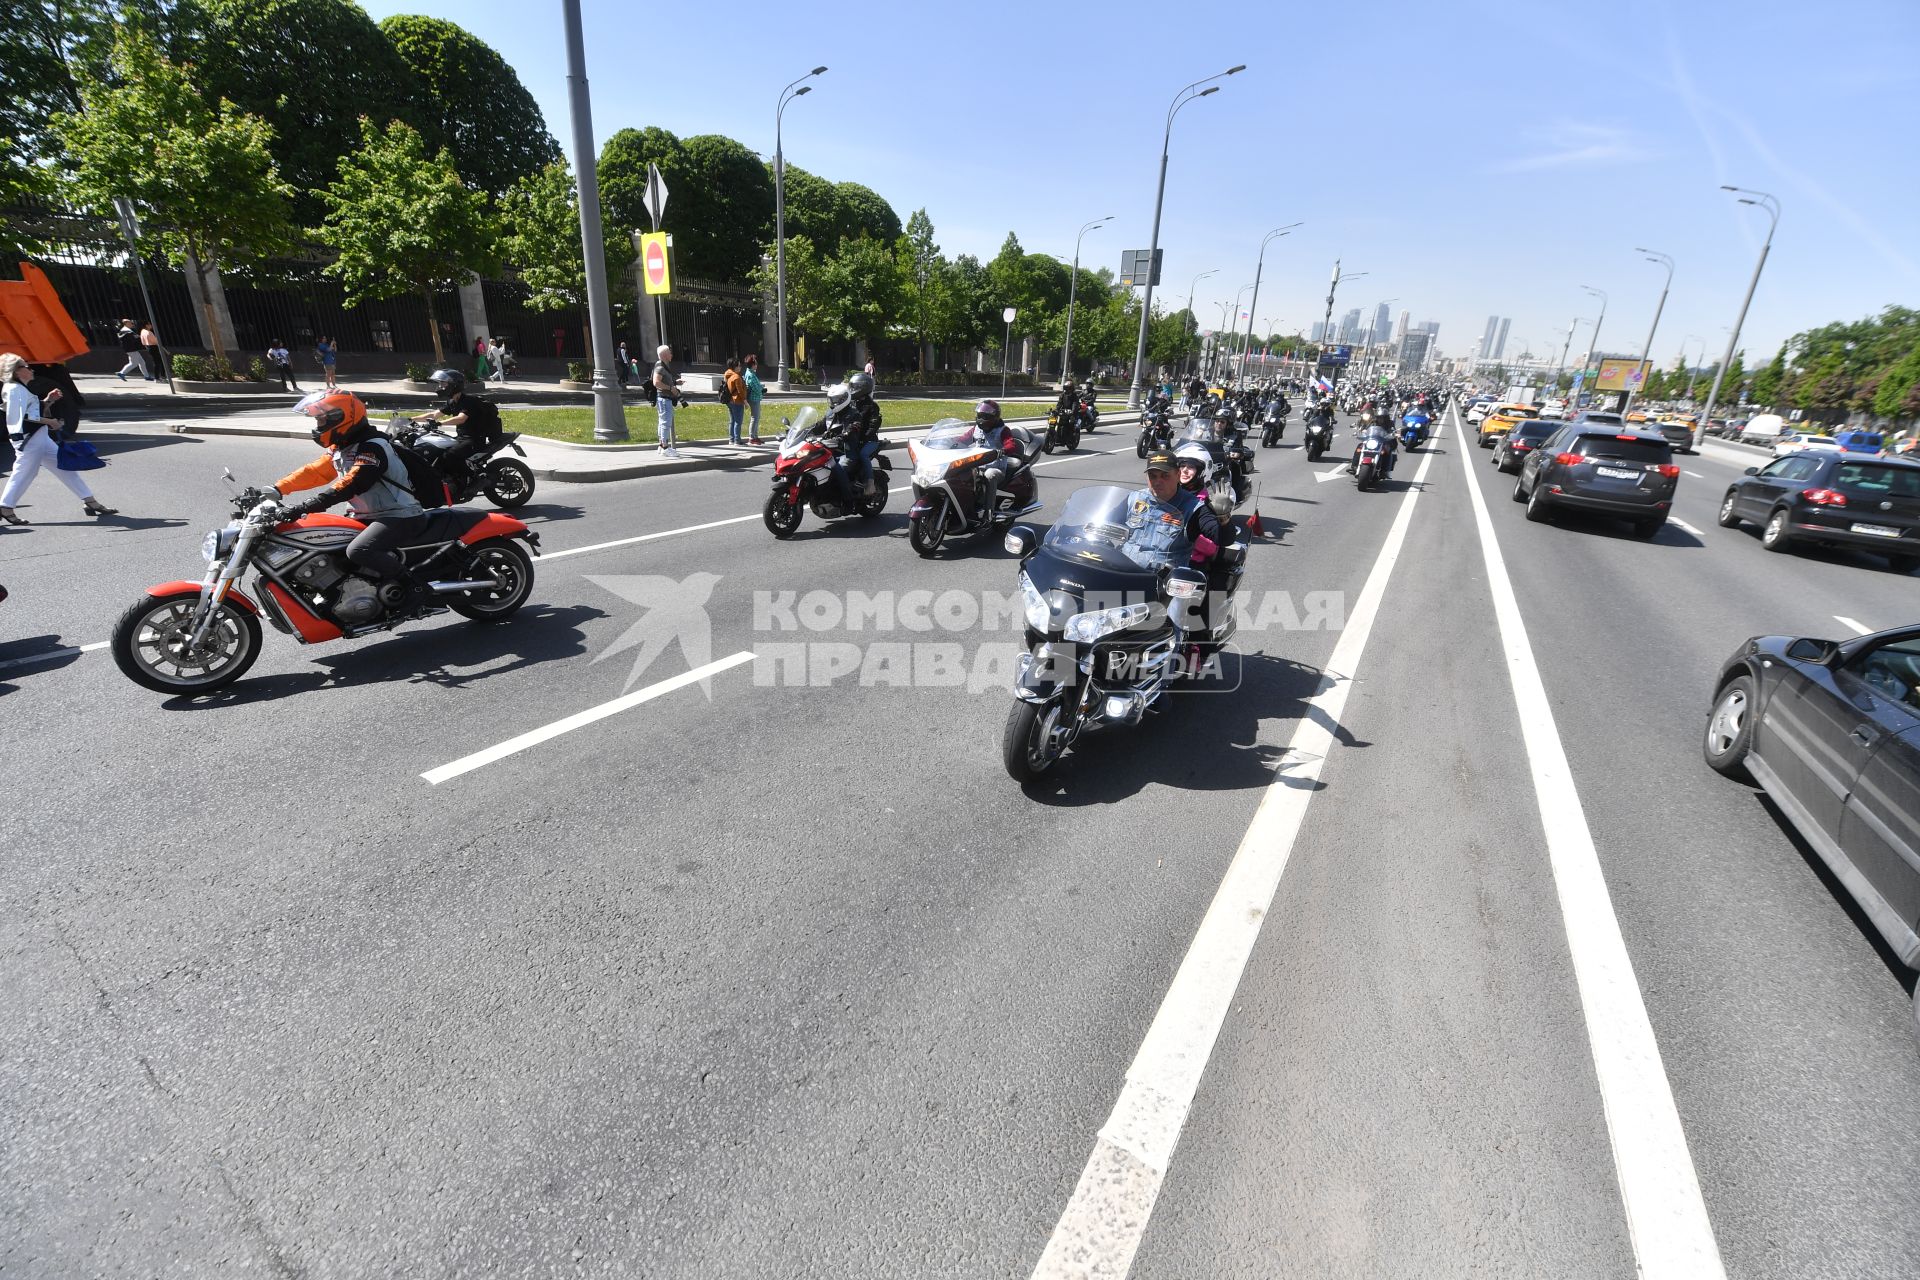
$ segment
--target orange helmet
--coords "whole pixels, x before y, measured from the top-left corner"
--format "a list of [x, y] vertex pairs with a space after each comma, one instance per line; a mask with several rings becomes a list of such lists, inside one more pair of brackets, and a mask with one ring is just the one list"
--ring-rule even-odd
[[315, 443], [330, 449], [350, 443], [367, 424], [367, 415], [364, 403], [355, 394], [339, 390], [315, 391], [296, 404], [296, 410], [311, 418], [314, 423], [311, 435]]

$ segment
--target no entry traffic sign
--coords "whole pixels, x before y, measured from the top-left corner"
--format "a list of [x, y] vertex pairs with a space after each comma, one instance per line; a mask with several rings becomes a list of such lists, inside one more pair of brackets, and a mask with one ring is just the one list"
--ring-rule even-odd
[[646, 294], [650, 295], [667, 294], [671, 292], [667, 247], [668, 235], [663, 232], [642, 234], [640, 238], [641, 257]]

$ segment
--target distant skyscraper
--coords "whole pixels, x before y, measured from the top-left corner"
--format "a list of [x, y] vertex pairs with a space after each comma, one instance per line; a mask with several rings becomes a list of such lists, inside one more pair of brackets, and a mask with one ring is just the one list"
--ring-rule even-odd
[[1410, 313], [1403, 309], [1399, 314], [1394, 327], [1391, 341], [1397, 344], [1404, 338], [1409, 329]]
[[1486, 321], [1478, 351], [1480, 359], [1489, 361], [1496, 358], [1496, 340], [1500, 325], [1500, 317], [1491, 314]]
[[1356, 341], [1360, 335], [1360, 311], [1357, 307], [1346, 312], [1340, 323], [1338, 341], [1344, 343], [1350, 343]]
[[1320, 343], [1325, 340], [1327, 325], [1325, 321], [1315, 321], [1311, 328], [1309, 340], [1314, 343]]
[[1368, 339], [1374, 343], [1386, 343], [1389, 339], [1391, 328], [1391, 315], [1386, 304], [1382, 303], [1377, 306], [1371, 325], [1368, 330]]
[[1500, 318], [1494, 340], [1491, 358], [1498, 360], [1504, 357], [1504, 350], [1508, 335], [1510, 323], [1510, 318]]
[[1429, 357], [1431, 339], [1427, 333], [1418, 329], [1411, 329], [1402, 336], [1397, 346], [1399, 371], [1402, 375], [1418, 373], [1424, 370]]
[[1430, 338], [1436, 339], [1440, 328], [1439, 322], [1429, 320], [1420, 322], [1415, 328], [1419, 331], [1428, 334]]

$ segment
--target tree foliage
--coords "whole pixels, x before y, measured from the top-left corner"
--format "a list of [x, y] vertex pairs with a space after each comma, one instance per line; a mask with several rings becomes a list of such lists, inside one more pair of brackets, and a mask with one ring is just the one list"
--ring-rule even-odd
[[[73, 169], [72, 192], [81, 203], [96, 210], [109, 209], [115, 196], [126, 197], [147, 222], [150, 237], [172, 261], [197, 272], [206, 299], [209, 272], [224, 264], [252, 259], [284, 247], [289, 240], [288, 187], [280, 179], [271, 155], [272, 129], [226, 100], [212, 106], [196, 88], [185, 69], [165, 59], [152, 39], [133, 28], [122, 29], [111, 54], [111, 75], [82, 86], [83, 111], [58, 115], [54, 123]], [[225, 358], [224, 340], [208, 306], [206, 322], [215, 356]]]
[[[499, 201], [501, 232], [497, 245], [500, 258], [516, 267], [520, 280], [532, 291], [527, 304], [534, 310], [584, 309], [588, 301], [579, 217], [578, 190], [567, 161], [558, 158], [539, 171], [518, 181]], [[620, 281], [635, 261], [630, 240], [602, 210], [603, 248], [611, 291], [621, 293]]]
[[460, 286], [493, 264], [493, 232], [484, 195], [464, 185], [446, 148], [431, 156], [418, 129], [397, 120], [383, 127], [364, 117], [360, 123], [361, 148], [340, 165], [338, 179], [322, 194], [328, 209], [320, 233], [339, 255], [326, 271], [344, 282], [349, 302], [416, 292], [426, 301], [436, 361], [445, 360], [437, 313], [437, 293]]
[[452, 21], [419, 15], [394, 15], [382, 21], [378, 28], [414, 75], [417, 91], [409, 110], [430, 146], [443, 145], [450, 151], [460, 175], [471, 186], [498, 198], [517, 181], [537, 173], [560, 157], [560, 148], [548, 131], [542, 112], [511, 66], [493, 48]]

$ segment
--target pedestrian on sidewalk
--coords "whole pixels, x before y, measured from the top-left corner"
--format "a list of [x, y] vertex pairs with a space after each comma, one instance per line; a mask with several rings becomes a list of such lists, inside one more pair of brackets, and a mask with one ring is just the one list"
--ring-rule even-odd
[[494, 371], [488, 381], [497, 381], [503, 385], [507, 382], [507, 352], [504, 344], [497, 336], [489, 339], [487, 350], [487, 357]]
[[130, 318], [121, 318], [117, 336], [120, 347], [125, 357], [125, 363], [117, 372], [118, 379], [124, 382], [129, 371], [137, 372], [151, 381], [151, 375], [147, 370], [139, 332]]
[[147, 376], [149, 381], [159, 381], [168, 378], [157, 333], [151, 322], [143, 322], [140, 327], [139, 337], [143, 358], [148, 370]]
[[763, 444], [759, 432], [764, 387], [757, 373], [758, 356], [750, 353], [744, 360], [743, 380], [746, 387], [750, 414], [749, 443], [753, 445]]
[[729, 418], [729, 443], [736, 446], [742, 444], [742, 426], [748, 395], [746, 384], [740, 373], [740, 361], [736, 358], [730, 358], [726, 363], [723, 376], [726, 406]]
[[[95, 516], [112, 515], [115, 511], [100, 504], [78, 472], [59, 469], [57, 434], [63, 423], [28, 386], [29, 366], [23, 357], [12, 352], [0, 354], [0, 386], [4, 386], [6, 434], [16, 453], [16, 466], [0, 497], [0, 524], [23, 525], [30, 523], [16, 515], [15, 508], [43, 467], [52, 467], [59, 479], [84, 502], [86, 513]], [[56, 405], [63, 395], [57, 387], [47, 392], [47, 400]]]
[[652, 372], [652, 382], [657, 394], [658, 437], [661, 456], [677, 459], [680, 455], [675, 447], [674, 426], [674, 414], [677, 402], [681, 399], [678, 374], [671, 365], [672, 348], [662, 343], [657, 349], [657, 362]]
[[281, 339], [275, 338], [266, 353], [266, 358], [282, 383], [283, 391], [301, 391], [294, 379], [294, 375], [290, 365], [291, 356]]
[[631, 362], [626, 343], [622, 341], [618, 346], [617, 357], [617, 375], [619, 383], [623, 391], [628, 385], [631, 374]]
[[474, 341], [472, 352], [474, 359], [474, 371], [473, 376], [475, 380], [485, 382], [489, 375], [489, 368], [487, 360], [487, 338], [483, 336], [477, 336]]
[[315, 355], [322, 368], [327, 389], [332, 390], [337, 387], [336, 378], [337, 340], [329, 336], [322, 336], [315, 341]]

